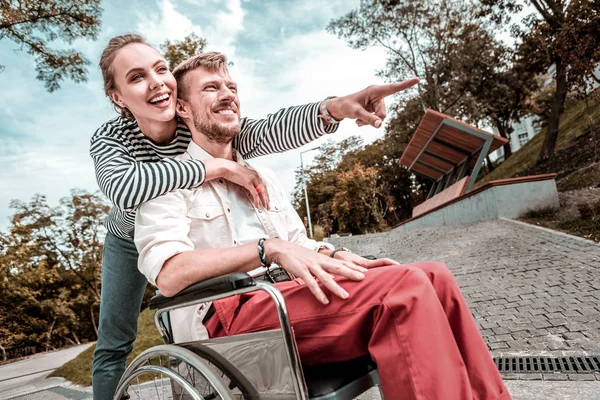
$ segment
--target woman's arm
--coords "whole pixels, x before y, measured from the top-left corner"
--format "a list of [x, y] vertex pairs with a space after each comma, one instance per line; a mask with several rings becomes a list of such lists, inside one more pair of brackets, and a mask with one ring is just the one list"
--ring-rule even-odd
[[91, 139], [90, 154], [94, 163], [97, 181], [101, 190], [111, 201], [115, 206], [124, 211], [131, 211], [136, 209], [140, 204], [176, 189], [197, 187], [204, 182], [206, 172], [204, 164], [197, 160], [179, 160], [166, 158], [156, 162], [145, 162], [139, 161], [132, 157], [121, 141], [114, 137], [97, 134]]
[[319, 102], [282, 109], [273, 114], [269, 114], [266, 119], [256, 120], [244, 119], [239, 137], [235, 139], [233, 145], [242, 155], [246, 159], [252, 158], [274, 153], [279, 153], [298, 148], [326, 134], [336, 132], [338, 123], [325, 125], [319, 115]]
[[97, 180], [101, 190], [111, 201], [115, 206], [124, 211], [132, 211], [145, 202], [176, 189], [186, 189], [198, 187], [205, 181], [222, 178], [243, 187], [248, 191], [256, 207], [260, 201], [267, 208], [269, 200], [267, 190], [258, 194], [255, 189], [263, 182], [255, 171], [242, 167], [235, 162], [223, 159], [212, 159], [204, 162], [197, 160], [182, 160], [171, 158], [166, 158], [159, 161], [141, 161], [134, 158], [123, 143], [123, 138], [110, 130], [121, 129], [121, 120], [117, 119], [104, 124], [91, 139], [90, 148], [90, 154], [94, 163]]

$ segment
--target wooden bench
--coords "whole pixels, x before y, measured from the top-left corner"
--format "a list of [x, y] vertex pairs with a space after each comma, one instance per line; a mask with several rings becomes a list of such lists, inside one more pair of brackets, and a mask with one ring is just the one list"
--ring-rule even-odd
[[439, 207], [453, 200], [458, 198], [464, 194], [466, 190], [470, 177], [467, 176], [452, 185], [424, 202], [413, 208], [412, 215], [413, 218], [423, 214], [431, 210]]
[[414, 208], [412, 216], [416, 217], [457, 199], [471, 191], [479, 173], [485, 157], [508, 142], [505, 138], [495, 135], [433, 110], [427, 110], [411, 139], [401, 158], [400, 163], [408, 168], [413, 173], [433, 182], [428, 195], [426, 201]]

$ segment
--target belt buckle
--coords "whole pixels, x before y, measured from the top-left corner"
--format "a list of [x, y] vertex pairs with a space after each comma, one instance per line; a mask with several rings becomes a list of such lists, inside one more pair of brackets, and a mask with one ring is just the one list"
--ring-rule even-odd
[[292, 280], [288, 272], [279, 266], [275, 268], [268, 268], [264, 275], [264, 279], [271, 283], [275, 283], [288, 281]]

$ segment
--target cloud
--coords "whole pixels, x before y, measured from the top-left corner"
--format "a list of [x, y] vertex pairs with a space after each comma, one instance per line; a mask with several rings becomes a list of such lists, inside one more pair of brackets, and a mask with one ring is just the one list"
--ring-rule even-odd
[[[240, 81], [240, 95], [243, 114], [253, 118], [260, 118], [283, 107], [317, 101], [332, 95], [345, 95], [361, 90], [370, 85], [383, 83], [374, 73], [385, 63], [385, 52], [381, 49], [375, 48], [364, 51], [349, 49], [344, 41], [322, 30], [290, 36], [283, 40], [261, 59], [238, 58], [232, 74], [236, 80]], [[325, 137], [300, 149], [283, 154], [262, 157], [252, 162], [256, 165], [270, 168], [276, 171], [286, 191], [291, 193], [295, 184], [294, 170], [300, 166], [300, 152], [307, 149], [318, 146], [326, 139], [341, 140], [352, 135], [360, 135], [367, 144], [382, 136], [384, 130], [367, 127], [359, 128], [351, 121], [343, 121], [336, 134]], [[304, 161], [308, 165], [317, 152], [303, 155]]]
[[242, 7], [240, 0], [226, 0], [225, 10], [218, 11], [214, 19], [214, 23], [206, 28], [206, 37], [208, 41], [210, 49], [217, 50], [232, 57], [235, 55], [236, 46], [235, 41], [238, 35], [244, 31], [244, 20], [245, 12]]
[[240, 0], [212, 1], [193, 1], [189, 0], [176, 5], [170, 0], [160, 0], [158, 4], [159, 12], [138, 12], [138, 30], [144, 34], [149, 42], [156, 46], [162, 44], [166, 39], [173, 40], [180, 40], [191, 33], [194, 33], [200, 37], [207, 39], [209, 49], [218, 50], [232, 57], [235, 52], [235, 41], [238, 34], [244, 30], [244, 20], [245, 12], [242, 7]]
[[202, 37], [202, 31], [200, 27], [196, 25], [186, 16], [177, 11], [170, 0], [161, 0], [159, 4], [159, 13], [138, 12], [138, 30], [143, 33], [147, 40], [155, 46], [162, 44], [166, 39], [173, 40], [181, 39], [193, 32]]

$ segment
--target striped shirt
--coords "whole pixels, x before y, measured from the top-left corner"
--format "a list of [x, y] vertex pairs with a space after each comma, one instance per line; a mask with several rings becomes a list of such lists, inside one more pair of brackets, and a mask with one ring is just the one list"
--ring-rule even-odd
[[[185, 152], [191, 140], [191, 134], [187, 126], [182, 122], [178, 124], [174, 139], [167, 145], [156, 145], [142, 133], [136, 122], [118, 117], [105, 123], [95, 132], [90, 143], [90, 154], [94, 162], [97, 181], [101, 190], [112, 202], [113, 206], [105, 223], [107, 230], [118, 237], [126, 239], [133, 238], [134, 234], [135, 212], [140, 204], [176, 189], [186, 189], [198, 187], [204, 182], [205, 174], [204, 164], [198, 160], [175, 160], [174, 157]], [[245, 159], [281, 152], [297, 148], [314, 140], [327, 133], [336, 132], [338, 124], [324, 125], [319, 117], [318, 103], [309, 104], [282, 109], [262, 120], [241, 119], [241, 133], [234, 139], [233, 147], [238, 150]]]

